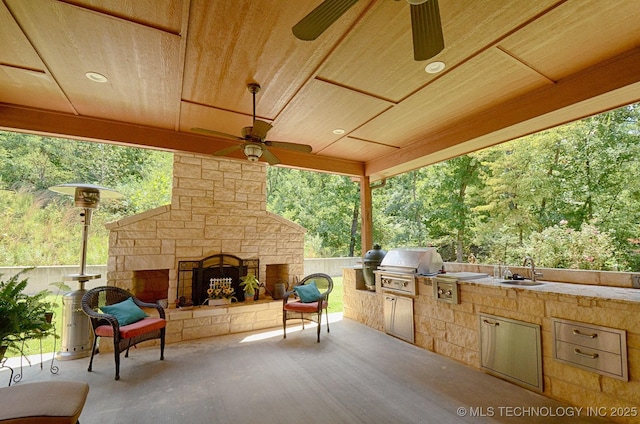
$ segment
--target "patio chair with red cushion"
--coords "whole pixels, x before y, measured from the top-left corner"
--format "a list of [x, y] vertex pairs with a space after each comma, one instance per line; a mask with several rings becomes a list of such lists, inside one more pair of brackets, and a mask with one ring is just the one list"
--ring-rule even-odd
[[[165, 331], [166, 323], [164, 310], [160, 305], [142, 302], [126, 290], [112, 286], [102, 286], [89, 290], [83, 295], [82, 302], [83, 311], [89, 316], [95, 334], [88, 371], [92, 371], [92, 365], [98, 337], [106, 337], [113, 338], [113, 342], [115, 358], [115, 380], [119, 380], [120, 358], [120, 353], [126, 350], [125, 357], [128, 357], [130, 347], [147, 340], [160, 339], [160, 360], [164, 360]], [[150, 317], [140, 307], [152, 308], [156, 309], [159, 317]]]
[[294, 319], [301, 319], [303, 330], [305, 320], [317, 322], [317, 342], [320, 342], [320, 338], [322, 315], [324, 309], [327, 323], [327, 331], [329, 334], [328, 305], [328, 301], [329, 295], [333, 288], [333, 280], [328, 274], [316, 273], [305, 277], [289, 291], [284, 294], [283, 301], [283, 324], [284, 338], [286, 338], [286, 326], [287, 320]]

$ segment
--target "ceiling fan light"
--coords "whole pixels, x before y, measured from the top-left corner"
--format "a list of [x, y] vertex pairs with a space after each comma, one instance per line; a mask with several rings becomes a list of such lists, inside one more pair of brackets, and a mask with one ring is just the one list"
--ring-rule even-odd
[[411, 5], [418, 5], [426, 2], [428, 0], [405, 0]]
[[255, 144], [246, 144], [244, 147], [244, 152], [248, 160], [253, 162], [258, 161], [262, 154], [263, 153], [262, 146]]

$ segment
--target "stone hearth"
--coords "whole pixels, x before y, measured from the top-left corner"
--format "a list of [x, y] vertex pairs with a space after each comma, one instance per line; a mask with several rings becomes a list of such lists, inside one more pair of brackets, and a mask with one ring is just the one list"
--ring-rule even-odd
[[105, 225], [110, 231], [107, 275], [108, 283], [128, 290], [147, 301], [156, 301], [166, 297], [171, 308], [179, 295], [179, 263], [203, 259], [218, 254], [234, 255], [245, 260], [255, 259], [259, 262], [258, 277], [270, 287], [279, 279], [291, 283], [294, 279], [303, 277], [304, 243], [305, 229], [290, 221], [266, 211], [266, 165], [258, 162], [238, 161], [199, 155], [176, 153], [174, 157], [172, 203]]

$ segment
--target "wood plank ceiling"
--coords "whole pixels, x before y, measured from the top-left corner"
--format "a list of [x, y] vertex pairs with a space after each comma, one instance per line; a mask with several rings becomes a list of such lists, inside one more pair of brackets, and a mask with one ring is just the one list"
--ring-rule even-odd
[[[315, 41], [299, 41], [290, 29], [323, 0], [135, 0], [0, 0], [0, 125], [3, 129], [209, 154], [238, 143], [224, 138], [193, 133], [192, 128], [199, 127], [239, 136], [242, 127], [251, 126], [252, 98], [245, 85], [256, 81], [263, 87], [257, 96], [257, 117], [274, 124], [267, 139], [308, 144], [314, 149], [308, 154], [272, 149], [285, 166], [364, 176], [373, 181], [640, 100], [640, 2], [633, 0], [439, 0], [446, 49], [429, 61], [413, 61], [409, 6], [405, 1], [360, 0]], [[424, 70], [434, 60], [445, 62], [445, 70], [434, 75]], [[84, 75], [93, 71], [108, 77], [106, 84], [92, 81]], [[241, 151], [235, 157], [245, 161]], [[333, 134], [338, 127], [345, 133]]]

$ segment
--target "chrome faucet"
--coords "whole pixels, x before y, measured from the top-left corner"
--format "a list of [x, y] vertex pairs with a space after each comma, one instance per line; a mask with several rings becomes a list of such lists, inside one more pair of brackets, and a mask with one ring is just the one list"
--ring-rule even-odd
[[535, 266], [534, 261], [530, 256], [526, 256], [524, 259], [522, 267], [526, 267], [528, 262], [530, 265], [531, 282], [536, 282], [537, 277], [541, 277], [544, 275], [541, 273], [537, 273], [535, 269]]

